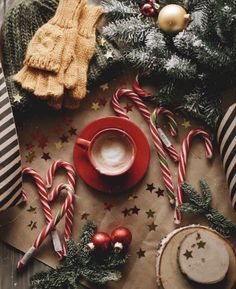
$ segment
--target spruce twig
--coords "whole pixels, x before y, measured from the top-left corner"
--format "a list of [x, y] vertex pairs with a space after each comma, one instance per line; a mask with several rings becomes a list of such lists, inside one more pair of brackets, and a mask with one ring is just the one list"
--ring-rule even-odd
[[67, 255], [60, 266], [55, 269], [51, 269], [45, 272], [41, 272], [34, 275], [31, 280], [32, 289], [78, 289], [80, 282], [80, 278], [82, 277], [93, 283], [103, 284], [109, 281], [116, 281], [121, 278], [120, 266], [126, 263], [128, 258], [127, 251], [122, 251], [119, 253], [109, 252], [107, 256], [102, 258], [98, 258], [95, 253], [87, 250], [87, 246], [96, 231], [96, 226], [94, 222], [88, 220], [83, 229], [80, 238], [80, 242], [78, 245], [72, 238], [68, 242], [68, 251]]
[[236, 231], [236, 225], [230, 220], [223, 216], [220, 212], [215, 209], [211, 207], [212, 195], [210, 189], [208, 185], [204, 180], [200, 180], [199, 185], [200, 183], [200, 188], [202, 193], [201, 197], [189, 184], [183, 183], [182, 188], [184, 192], [189, 198], [189, 203], [184, 203], [179, 206], [180, 211], [193, 214], [195, 215], [200, 214], [204, 214], [208, 221], [211, 227], [220, 233], [225, 236], [229, 236]]

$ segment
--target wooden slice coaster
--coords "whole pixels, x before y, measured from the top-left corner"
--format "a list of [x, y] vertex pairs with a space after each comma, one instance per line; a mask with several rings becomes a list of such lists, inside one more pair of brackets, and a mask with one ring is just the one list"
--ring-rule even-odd
[[186, 236], [182, 242], [179, 248], [178, 253], [178, 260], [181, 271], [191, 280], [199, 283], [206, 284], [214, 284], [222, 281], [225, 277], [229, 267], [229, 254], [223, 240], [217, 234], [213, 234], [205, 230], [200, 230], [197, 231]]
[[[233, 248], [231, 243], [218, 233], [210, 228], [198, 225], [192, 225], [186, 227], [180, 228], [173, 231], [162, 240], [158, 251], [156, 268], [158, 288], [165, 289], [236, 289], [236, 253]], [[187, 270], [189, 275], [188, 277], [181, 272], [180, 267], [181, 260], [177, 260], [183, 250], [187, 248], [190, 241], [191, 236], [199, 236], [195, 234], [200, 234], [200, 236], [206, 236], [211, 238], [211, 242], [217, 240], [217, 247], [221, 244], [227, 251], [227, 253], [223, 250], [221, 254], [225, 256], [223, 269], [221, 269], [221, 274], [217, 274], [218, 278], [210, 278], [213, 279], [220, 281], [220, 282], [213, 284], [201, 284], [190, 280], [191, 275], [188, 270], [184, 269], [186, 274]], [[220, 257], [219, 255], [213, 258], [216, 258], [216, 267], [220, 261]], [[221, 281], [220, 280], [224, 274], [224, 270], [227, 271], [225, 278]], [[205, 277], [205, 281], [209, 281], [210, 279]], [[228, 266], [227, 265], [227, 255], [229, 263]], [[200, 243], [200, 247], [205, 244]], [[201, 242], [205, 242], [205, 238]]]

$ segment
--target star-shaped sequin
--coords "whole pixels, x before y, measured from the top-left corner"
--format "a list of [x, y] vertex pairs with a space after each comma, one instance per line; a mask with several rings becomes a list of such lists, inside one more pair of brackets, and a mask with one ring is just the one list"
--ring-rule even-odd
[[109, 89], [109, 84], [107, 83], [103, 83], [105, 84], [100, 85], [100, 89], [103, 91], [105, 91]]
[[67, 143], [68, 142], [68, 138], [70, 138], [66, 135], [64, 134], [60, 136], [60, 139], [62, 143]]
[[50, 154], [48, 153], [42, 153], [44, 154], [40, 157], [46, 161], [51, 159]]
[[100, 106], [98, 102], [93, 102], [91, 105], [91, 109], [95, 111], [99, 110], [100, 108]]
[[132, 213], [133, 214], [139, 215], [138, 214], [140, 210], [140, 208], [139, 208], [135, 205], [134, 207], [130, 209]]
[[36, 209], [38, 208], [31, 206], [25, 211], [36, 214]]
[[131, 196], [127, 199], [130, 201], [134, 200], [138, 198], [138, 196], [134, 195]]
[[124, 216], [125, 217], [132, 215], [131, 214], [131, 210], [127, 208], [125, 208], [122, 212], [122, 213]]
[[19, 103], [21, 103], [21, 100], [24, 98], [19, 94], [17, 94], [13, 96], [13, 101]]
[[141, 247], [138, 252], [137, 250], [137, 254], [138, 258], [146, 257], [145, 256], [146, 251], [141, 249]]
[[37, 222], [35, 222], [31, 221], [28, 225], [29, 228], [30, 226], [31, 231], [35, 229], [37, 229]]
[[147, 214], [147, 218], [154, 218], [155, 211], [152, 211], [150, 208], [149, 210], [145, 212]]
[[98, 41], [99, 45], [101, 45], [103, 47], [106, 42], [106, 39], [103, 37], [101, 37]]
[[186, 251], [183, 255], [185, 256], [188, 261], [189, 258], [193, 258], [192, 253], [192, 251], [190, 251], [186, 250]]
[[111, 210], [113, 206], [111, 203], [105, 202], [104, 203], [104, 210], [108, 210], [111, 211]]
[[100, 107], [101, 106], [105, 106], [107, 102], [106, 98], [104, 97], [102, 97], [98, 99]]
[[185, 119], [184, 119], [183, 123], [181, 125], [186, 129], [190, 127], [191, 127], [190, 121]]
[[87, 220], [90, 215], [91, 214], [84, 212], [86, 213], [81, 214], [81, 220]]
[[164, 196], [164, 190], [160, 188], [158, 188], [158, 190], [154, 192], [156, 193], [158, 198], [162, 196]]
[[111, 51], [107, 51], [104, 55], [106, 58], [107, 59], [113, 58], [113, 52]]
[[129, 103], [128, 102], [124, 108], [128, 114], [128, 112], [132, 112], [132, 110], [133, 106]]
[[153, 221], [152, 223], [148, 225], [149, 229], [149, 231], [156, 231], [157, 226]]
[[71, 136], [75, 135], [76, 137], [77, 133], [77, 129], [72, 127], [71, 127], [69, 131], [68, 131]]
[[152, 184], [154, 183], [150, 184], [147, 184], [146, 190], [152, 192], [154, 189], [155, 191], [155, 186]]
[[34, 146], [32, 143], [28, 143], [24, 145], [26, 146], [26, 150], [31, 151], [33, 151], [31, 150], [35, 147]]
[[33, 161], [36, 157], [36, 155], [34, 151], [30, 151], [26, 156], [26, 163], [32, 163]]
[[198, 249], [203, 248], [204, 250], [206, 243], [207, 242], [203, 242], [201, 239], [201, 241], [197, 243]]
[[61, 150], [63, 146], [61, 141], [57, 141], [59, 142], [55, 142], [54, 144], [57, 150], [60, 151]]

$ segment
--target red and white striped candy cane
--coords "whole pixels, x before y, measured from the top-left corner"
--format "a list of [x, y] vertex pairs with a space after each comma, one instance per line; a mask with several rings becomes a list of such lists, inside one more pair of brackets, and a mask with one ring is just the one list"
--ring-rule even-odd
[[130, 97], [136, 105], [150, 127], [151, 132], [160, 162], [160, 165], [163, 176], [164, 183], [166, 188], [167, 194], [172, 204], [175, 202], [174, 186], [173, 185], [172, 179], [169, 168], [166, 155], [163, 146], [161, 138], [155, 124], [151, 119], [150, 113], [147, 107], [136, 93], [129, 89], [123, 88], [119, 88], [115, 93], [112, 98], [112, 106], [115, 111], [119, 116], [124, 118], [129, 119], [128, 115], [124, 112], [123, 108], [119, 105], [119, 99], [123, 96]]
[[166, 137], [162, 130], [158, 124], [158, 119], [159, 115], [165, 115], [168, 120], [169, 132], [170, 130], [171, 135], [175, 137], [176, 136], [178, 131], [177, 124], [174, 117], [174, 114], [170, 111], [162, 107], [158, 107], [160, 108], [156, 108], [152, 114], [152, 118], [150, 119], [155, 123], [155, 127], [156, 126], [160, 136], [162, 136], [162, 142], [164, 142], [166, 149], [167, 150], [174, 161], [179, 161], [179, 155], [174, 147], [171, 143]]
[[[72, 188], [75, 193], [76, 179], [76, 174], [75, 170], [72, 165], [68, 162], [63, 160], [57, 160], [50, 167], [46, 176], [46, 184], [47, 188], [51, 188], [52, 186], [53, 179], [57, 169], [61, 167], [65, 169], [68, 176], [68, 185], [72, 187]], [[67, 249], [67, 242], [71, 236], [72, 235], [72, 231], [74, 212], [74, 202], [72, 202], [70, 207], [69, 208], [66, 213], [65, 220], [65, 228], [63, 245], [63, 249], [60, 256], [62, 259], [65, 255], [66, 257]], [[51, 201], [55, 200], [63, 187], [62, 183], [55, 188], [51, 191], [48, 197], [50, 202]]]
[[[48, 195], [47, 193], [45, 184], [38, 172], [31, 168], [27, 167], [22, 170], [22, 175], [29, 175], [33, 178], [38, 189], [40, 200], [46, 221], [48, 223], [53, 219], [52, 212], [49, 203]], [[52, 232], [52, 237], [54, 248], [54, 249], [57, 253], [60, 251], [61, 245], [58, 240], [60, 239], [56, 230], [53, 231]], [[27, 199], [27, 194], [23, 188], [23, 193], [26, 197]]]
[[137, 75], [134, 80], [133, 83], [133, 88], [134, 92], [138, 94], [140, 97], [145, 98], [149, 98], [151, 97], [151, 93], [140, 87], [139, 82], [139, 75]]
[[179, 224], [181, 220], [181, 213], [177, 207], [183, 203], [183, 194], [181, 186], [184, 181], [185, 181], [186, 173], [187, 156], [189, 151], [191, 141], [195, 136], [199, 136], [203, 138], [205, 144], [206, 152], [206, 158], [210, 159], [211, 157], [212, 159], [213, 152], [213, 148], [210, 136], [208, 133], [201, 129], [192, 129], [185, 138], [183, 142], [181, 151], [180, 155], [180, 159], [178, 167], [178, 182], [177, 187], [176, 206], [175, 213], [174, 220], [175, 218], [175, 223]]
[[61, 184], [62, 187], [59, 189], [68, 191], [67, 192], [67, 196], [63, 205], [57, 212], [55, 218], [52, 219], [42, 230], [35, 241], [34, 242], [32, 246], [24, 255], [19, 261], [17, 265], [17, 269], [20, 270], [25, 266], [45, 239], [50, 232], [52, 232], [61, 219], [65, 214], [71, 206], [71, 203], [73, 203], [74, 197], [74, 191], [72, 187], [70, 185], [66, 184]]

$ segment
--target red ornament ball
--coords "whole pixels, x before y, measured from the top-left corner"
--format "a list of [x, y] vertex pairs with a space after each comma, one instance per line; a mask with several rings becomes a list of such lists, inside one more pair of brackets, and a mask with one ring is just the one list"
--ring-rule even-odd
[[151, 3], [147, 3], [143, 4], [140, 8], [141, 13], [145, 16], [150, 17], [148, 16], [153, 16], [155, 14], [155, 10], [152, 5]]
[[132, 240], [132, 235], [129, 229], [120, 226], [114, 230], [113, 231], [111, 235], [111, 240], [114, 247], [114, 250], [119, 252], [120, 251], [124, 248], [127, 248], [130, 244]]
[[99, 250], [106, 251], [110, 248], [111, 244], [111, 239], [109, 235], [107, 233], [103, 232], [98, 232], [94, 234], [92, 238], [91, 243], [88, 244], [88, 246], [90, 249], [91, 250], [97, 249]]

